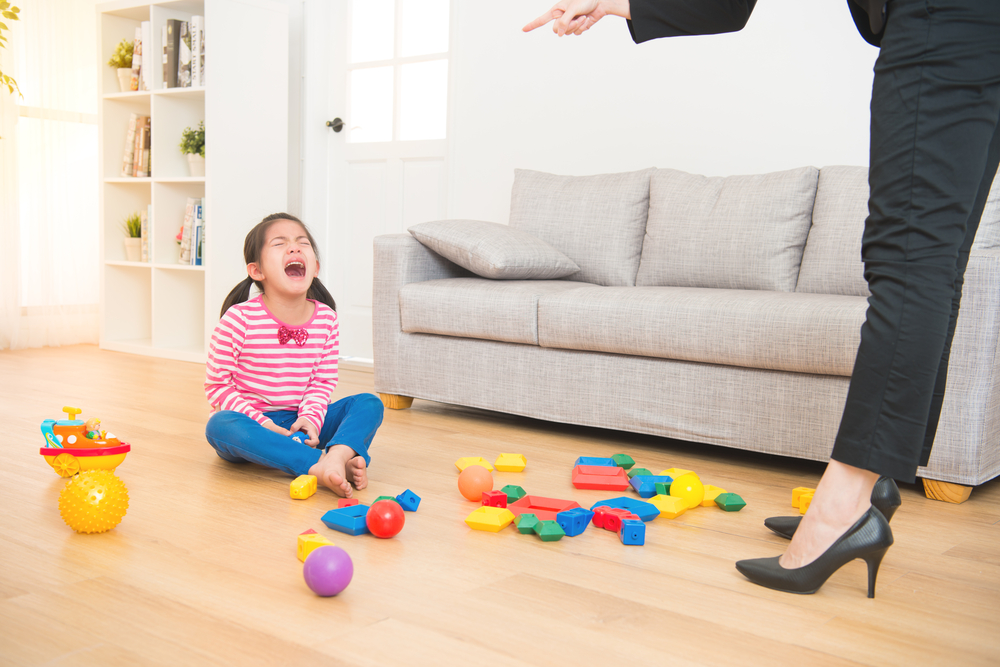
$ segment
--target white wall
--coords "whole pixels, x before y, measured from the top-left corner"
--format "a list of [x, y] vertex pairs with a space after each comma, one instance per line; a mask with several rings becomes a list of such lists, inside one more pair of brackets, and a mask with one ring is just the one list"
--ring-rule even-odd
[[622, 19], [607, 17], [582, 36], [556, 37], [547, 27], [526, 35], [519, 28], [550, 7], [552, 0], [503, 3], [457, 1], [453, 2], [450, 115], [449, 216], [507, 222], [514, 167], [564, 174], [587, 174], [638, 169], [650, 166], [675, 168], [708, 175], [759, 173], [806, 165], [867, 164], [870, 86], [877, 51], [858, 36], [844, 0], [761, 0], [744, 31], [727, 35], [662, 39], [635, 46]]

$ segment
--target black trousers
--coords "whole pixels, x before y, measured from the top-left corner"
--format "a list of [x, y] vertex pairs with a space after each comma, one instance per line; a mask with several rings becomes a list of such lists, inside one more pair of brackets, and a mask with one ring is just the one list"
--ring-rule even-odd
[[891, 0], [887, 8], [887, 23], [876, 65], [871, 105], [870, 196], [862, 253], [871, 296], [843, 416], [831, 457], [838, 461], [912, 483], [918, 466], [928, 463], [944, 395], [949, 355], [969, 253], [1000, 158], [1000, 0]]

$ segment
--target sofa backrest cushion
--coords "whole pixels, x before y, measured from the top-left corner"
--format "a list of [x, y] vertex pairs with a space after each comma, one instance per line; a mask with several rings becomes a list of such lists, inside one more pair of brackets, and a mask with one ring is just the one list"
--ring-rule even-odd
[[561, 176], [517, 168], [512, 192], [510, 226], [536, 236], [566, 255], [580, 267], [580, 271], [571, 275], [571, 280], [607, 286], [633, 286], [638, 269], [649, 202], [649, 180], [653, 169], [613, 174], [586, 176]]
[[794, 291], [810, 222], [819, 171], [811, 166], [797, 169], [769, 174], [722, 177], [707, 177], [670, 169], [657, 169], [651, 177], [649, 214], [636, 285]]
[[806, 243], [796, 291], [800, 292], [862, 296], [870, 295], [863, 273], [861, 250], [863, 230], [868, 211], [869, 184], [867, 167], [831, 166], [822, 168], [820, 172], [811, 228]]

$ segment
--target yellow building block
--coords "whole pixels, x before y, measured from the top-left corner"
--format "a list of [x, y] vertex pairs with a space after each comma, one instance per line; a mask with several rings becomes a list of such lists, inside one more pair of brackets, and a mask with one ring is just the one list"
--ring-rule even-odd
[[464, 521], [473, 529], [494, 532], [499, 531], [511, 523], [514, 519], [514, 514], [509, 510], [505, 508], [501, 508], [485, 506], [481, 506], [471, 513]]
[[799, 508], [800, 504], [800, 497], [804, 494], [811, 494], [815, 492], [815, 488], [802, 487], [798, 487], [792, 490], [792, 507]]
[[726, 490], [712, 485], [705, 485], [704, 490], [704, 497], [700, 505], [706, 507], [716, 506], [715, 499], [720, 493], [726, 493]]
[[312, 551], [321, 546], [335, 546], [335, 544], [321, 535], [308, 531], [298, 535], [297, 552], [298, 559], [303, 562]]
[[494, 468], [488, 461], [481, 457], [462, 457], [455, 461], [456, 466], [460, 472], [470, 465], [479, 465], [485, 468], [489, 471], [492, 472]]
[[511, 472], [522, 472], [526, 466], [526, 458], [523, 454], [507, 453], [501, 453], [496, 460], [494, 465], [498, 471]]
[[316, 493], [317, 489], [317, 477], [312, 475], [301, 475], [291, 482], [290, 489], [290, 496], [294, 499], [306, 499]]
[[799, 508], [800, 514], [805, 514], [813, 498], [814, 494], [812, 493], [803, 493], [799, 498]]
[[677, 468], [669, 468], [664, 470], [659, 473], [660, 476], [669, 476], [674, 479], [676, 479], [682, 475], [694, 472], [693, 471]]
[[684, 499], [672, 496], [659, 494], [654, 496], [646, 501], [654, 505], [660, 512], [660, 516], [670, 519], [673, 519], [682, 514], [687, 510], [687, 504]]

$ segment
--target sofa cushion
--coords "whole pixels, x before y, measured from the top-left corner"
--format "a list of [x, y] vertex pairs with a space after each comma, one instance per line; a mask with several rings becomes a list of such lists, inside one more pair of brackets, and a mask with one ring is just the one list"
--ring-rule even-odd
[[649, 202], [649, 179], [653, 169], [624, 173], [588, 176], [561, 176], [517, 168], [512, 190], [510, 220], [510, 226], [527, 232], [543, 240], [572, 259], [580, 268], [580, 272], [570, 276], [572, 280], [604, 285], [629, 286], [634, 284], [640, 258]]
[[729, 290], [669, 287], [617, 288], [592, 286], [561, 293], [546, 294], [539, 300], [538, 337], [540, 346], [665, 358], [726, 365], [830, 375], [849, 376], [852, 371], [868, 301], [862, 297], [751, 290]]
[[669, 169], [657, 169], [651, 177], [649, 215], [636, 284], [642, 286], [672, 286], [786, 291], [791, 292], [795, 287], [814, 202], [818, 171], [810, 166], [788, 171], [748, 176], [706, 177]]
[[401, 330], [407, 333], [427, 333], [537, 345], [537, 306], [540, 295], [570, 291], [591, 285], [567, 281], [495, 281], [479, 278], [453, 278], [405, 284], [399, 291]]
[[820, 172], [811, 228], [805, 246], [796, 291], [801, 292], [866, 296], [870, 294], [864, 275], [861, 253], [861, 242], [868, 209], [869, 186], [867, 167], [832, 166], [823, 168]]
[[410, 227], [408, 231], [421, 243], [447, 259], [480, 276], [493, 279], [552, 279], [564, 277], [579, 271], [579, 267], [562, 253], [543, 241], [524, 231], [497, 223], [472, 220], [445, 220], [421, 223]]

